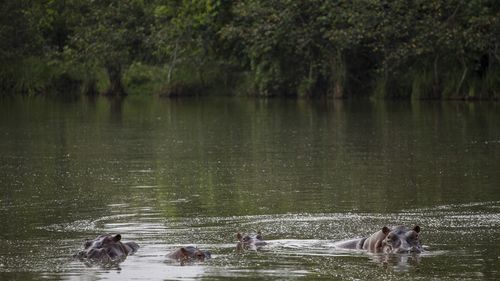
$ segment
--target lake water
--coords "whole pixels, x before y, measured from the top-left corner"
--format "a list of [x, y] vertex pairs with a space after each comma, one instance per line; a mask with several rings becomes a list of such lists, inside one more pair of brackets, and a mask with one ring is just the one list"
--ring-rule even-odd
[[[66, 102], [32, 98], [1, 99], [0, 107], [0, 280], [7, 280], [396, 280], [500, 280], [500, 103], [331, 101], [259, 100], [241, 98], [163, 99], [129, 97], [122, 102], [103, 99]], [[368, 235], [385, 226], [401, 225], [420, 225], [426, 252], [419, 255], [379, 255], [360, 252], [343, 252], [332, 247], [335, 241]], [[141, 247], [137, 253], [116, 266], [89, 266], [71, 257], [82, 248], [82, 242], [103, 233], [121, 233], [123, 241], [136, 241]], [[212, 252], [212, 260], [183, 266], [165, 258], [166, 253], [183, 245], [194, 245]], [[236, 232], [261, 232], [269, 244], [258, 251], [236, 252]]]

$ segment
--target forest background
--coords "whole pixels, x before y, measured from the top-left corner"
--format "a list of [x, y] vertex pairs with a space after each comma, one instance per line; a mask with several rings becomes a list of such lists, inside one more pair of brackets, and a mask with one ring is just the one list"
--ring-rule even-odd
[[500, 96], [500, 1], [494, 0], [279, 0], [275, 1], [259, 0], [234, 1], [220, 0], [3, 0], [0, 9], [0, 95], [106, 95], [111, 96], [142, 95], [180, 96], [222, 94], [227, 95], [346, 98], [358, 97], [420, 99], [477, 99], [498, 100]]

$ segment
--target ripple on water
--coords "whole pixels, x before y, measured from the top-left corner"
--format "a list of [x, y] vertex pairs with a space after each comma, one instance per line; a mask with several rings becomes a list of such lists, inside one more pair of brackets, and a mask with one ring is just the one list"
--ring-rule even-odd
[[[493, 242], [497, 244], [500, 225], [498, 209], [499, 202], [486, 202], [407, 210], [397, 213], [382, 214], [376, 213], [352, 213], [286, 214], [220, 217], [168, 218], [151, 208], [137, 208], [127, 205], [115, 205], [117, 214], [40, 227], [38, 228], [57, 235], [44, 239], [25, 241], [3, 241], [2, 247], [15, 255], [0, 255], [1, 272], [9, 271], [16, 272], [59, 272], [63, 275], [79, 277], [95, 274], [95, 279], [105, 279], [118, 280], [124, 277], [142, 279], [147, 276], [149, 280], [219, 278], [299, 279], [314, 276], [320, 279], [327, 279], [336, 276], [340, 279], [365, 279], [385, 268], [389, 268], [391, 273], [385, 279], [397, 279], [395, 274], [407, 274], [426, 267], [430, 273], [439, 271], [444, 263], [456, 263], [460, 260], [468, 261], [474, 274], [462, 276], [466, 279], [482, 270], [486, 264], [495, 264], [488, 252]], [[357, 251], [340, 251], [334, 248], [335, 241], [367, 235], [376, 231], [383, 225], [416, 224], [420, 224], [423, 230], [422, 235], [428, 251], [416, 257], [409, 255], [383, 256]], [[137, 241], [141, 247], [137, 254], [130, 257], [116, 269], [87, 268], [81, 263], [67, 258], [81, 248], [81, 241], [100, 233], [122, 233], [124, 241]], [[186, 245], [193, 245], [212, 252], [213, 260], [183, 267], [166, 261], [166, 253]], [[269, 244], [258, 251], [235, 252], [236, 232], [261, 232]], [[54, 239], [59, 242], [54, 248]], [[471, 244], [470, 237], [476, 238]], [[37, 249], [33, 254], [29, 249]]]
[[[105, 216], [95, 219], [87, 219], [72, 221], [72, 222], [52, 224], [47, 226], [41, 226], [35, 227], [38, 229], [50, 231], [61, 232], [87, 232], [98, 231], [108, 228], [104, 225], [108, 222], [111, 222], [123, 220], [135, 216], [134, 214], [119, 214], [115, 215]], [[115, 223], [108, 223], [114, 225], [122, 225]], [[126, 222], [121, 224], [127, 224]]]

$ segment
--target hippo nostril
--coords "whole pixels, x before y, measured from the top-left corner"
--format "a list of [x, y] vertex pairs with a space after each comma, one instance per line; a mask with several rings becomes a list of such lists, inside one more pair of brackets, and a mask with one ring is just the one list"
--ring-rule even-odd
[[81, 258], [86, 258], [87, 255], [85, 251], [82, 251], [78, 252], [78, 253], [74, 255], [74, 257]]
[[394, 250], [393, 249], [391, 245], [385, 245], [383, 248], [383, 252], [386, 253], [390, 253]]

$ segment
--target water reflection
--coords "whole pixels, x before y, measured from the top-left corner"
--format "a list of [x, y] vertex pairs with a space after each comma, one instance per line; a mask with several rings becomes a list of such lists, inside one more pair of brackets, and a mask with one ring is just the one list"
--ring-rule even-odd
[[421, 257], [420, 254], [412, 253], [414, 254], [373, 254], [369, 256], [371, 261], [382, 265], [386, 268], [398, 272], [407, 272], [411, 270], [417, 270], [419, 265], [421, 261]]
[[[61, 103], [39, 99], [0, 101], [0, 279], [36, 280], [41, 278], [77, 280], [122, 279], [207, 279], [234, 278], [262, 280], [289, 279], [313, 280], [416, 279], [498, 279], [500, 200], [498, 185], [500, 181], [500, 112], [497, 105], [452, 103], [380, 103], [347, 101], [323, 104], [274, 100], [258, 101], [242, 99], [139, 100], [113, 102], [106, 99]], [[373, 257], [367, 254], [337, 252], [332, 245], [335, 241], [367, 235], [383, 225], [420, 224], [430, 253], [447, 251], [442, 255], [401, 256]], [[82, 240], [100, 233], [120, 233], [141, 245], [141, 250], [121, 263], [118, 270], [89, 268], [68, 258], [80, 248]], [[210, 261], [185, 267], [165, 263], [167, 251], [181, 245], [195, 245], [214, 254]], [[235, 252], [237, 231], [263, 233], [269, 244], [258, 251]]]
[[[456, 237], [463, 235], [458, 231], [443, 234], [443, 229], [430, 226], [423, 228], [431, 245], [426, 253], [419, 255], [392, 255], [372, 254], [356, 251], [338, 251], [333, 244], [341, 238], [352, 237], [351, 231], [357, 235], [372, 231], [379, 221], [414, 221], [418, 216], [422, 221], [422, 225], [429, 225], [429, 222], [440, 221], [444, 226], [454, 222], [457, 218], [449, 215], [463, 211], [469, 206], [442, 206], [439, 208], [406, 214], [311, 214], [297, 214], [254, 216], [211, 217], [159, 219], [155, 216], [124, 215], [120, 216], [105, 216], [96, 220], [97, 230], [91, 228], [91, 232], [100, 231], [126, 233], [131, 240], [137, 240], [143, 247], [134, 255], [115, 267], [100, 267], [89, 269], [82, 268], [80, 263], [53, 260], [53, 256], [67, 256], [80, 246], [80, 242], [72, 239], [64, 244], [71, 244], [72, 251], [66, 251], [57, 247], [45, 254], [46, 260], [45, 264], [34, 264], [28, 261], [24, 264], [24, 270], [40, 270], [40, 268], [51, 268], [52, 264], [60, 263], [60, 270], [73, 272], [74, 277], [67, 277], [69, 281], [78, 276], [96, 274], [95, 278], [117, 279], [124, 276], [128, 278], [147, 276], [149, 280], [160, 280], [172, 278], [192, 279], [216, 277], [246, 278], [250, 279], [257, 278], [269, 279], [276, 278], [303, 278], [309, 276], [327, 280], [331, 274], [347, 277], [353, 275], [352, 271], [364, 270], [358, 277], [367, 279], [370, 274], [377, 274], [377, 267], [381, 267], [396, 273], [418, 272], [430, 269], [420, 263], [424, 259], [433, 261], [468, 258], [464, 255], [457, 257], [457, 253], [442, 254], [442, 248], [453, 247]], [[166, 253], [180, 245], [197, 241], [197, 247], [210, 250], [213, 254], [213, 258], [203, 263], [190, 264], [187, 271], [176, 264], [167, 263]], [[238, 253], [235, 248], [235, 229], [243, 224], [249, 229], [265, 229], [268, 244], [257, 252], [249, 251]], [[75, 230], [75, 226], [85, 224], [80, 221], [59, 226], [54, 225], [44, 230], [59, 233], [77, 233], [86, 229]], [[484, 227], [469, 229], [467, 225], [476, 225], [469, 217], [461, 216], [462, 227], [480, 237]], [[499, 215], [494, 213], [486, 216], [488, 220], [494, 220]], [[499, 202], [484, 205], [488, 208], [498, 207]], [[13, 269], [13, 263], [4, 259], [3, 262]], [[327, 237], [324, 239], [309, 239], [305, 237]], [[131, 211], [132, 206], [122, 205], [120, 206]], [[374, 268], [368, 266], [370, 262], [378, 266]], [[119, 271], [121, 275], [114, 275], [113, 271]], [[313, 268], [321, 268], [318, 273]]]

